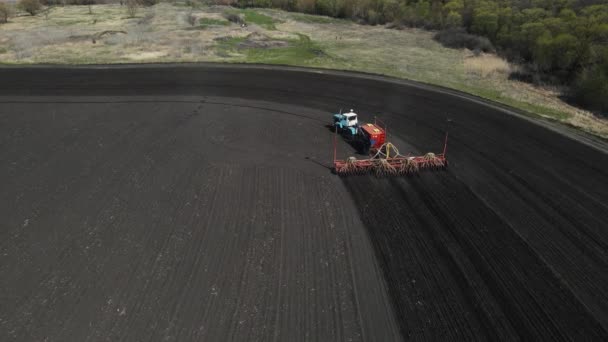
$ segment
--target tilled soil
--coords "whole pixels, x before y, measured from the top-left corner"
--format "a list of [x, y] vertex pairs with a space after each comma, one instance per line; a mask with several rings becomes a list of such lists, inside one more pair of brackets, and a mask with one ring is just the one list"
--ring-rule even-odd
[[[55, 97], [50, 99], [27, 97], [27, 103], [1, 103], [3, 147], [2, 235], [0, 277], [3, 289], [0, 321], [3, 340], [179, 340], [395, 340], [399, 334], [378, 265], [361, 221], [340, 180], [311, 159], [329, 143], [325, 127], [309, 119], [285, 114], [284, 110], [300, 113], [303, 109], [235, 99], [99, 97]], [[308, 137], [285, 144], [280, 143], [296, 131]]]
[[[596, 148], [484, 104], [428, 87], [365, 76], [252, 67], [199, 65], [195, 66], [128, 66], [109, 68], [0, 68], [0, 84], [1, 238], [0, 251], [0, 332], [3, 340], [390, 340], [604, 340], [608, 338], [608, 217], [607, 158], [603, 142], [591, 141]], [[354, 177], [342, 179], [330, 173], [333, 137], [327, 127], [331, 111], [355, 108], [366, 121], [377, 115], [389, 124], [389, 138], [404, 152], [441, 151], [444, 131], [450, 130], [449, 171], [394, 178]], [[352, 148], [339, 140], [338, 155], [353, 154]]]

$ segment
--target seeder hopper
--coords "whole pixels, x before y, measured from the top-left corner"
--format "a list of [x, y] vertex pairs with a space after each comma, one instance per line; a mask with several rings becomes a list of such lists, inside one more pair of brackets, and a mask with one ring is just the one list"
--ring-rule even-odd
[[[448, 134], [446, 134], [442, 153], [437, 154], [429, 152], [421, 156], [402, 155], [397, 147], [391, 143], [386, 141], [386, 128], [380, 126], [376, 119], [374, 124], [368, 123], [359, 125], [356, 114], [352, 110], [348, 113], [334, 114], [334, 127], [335, 131], [334, 142], [334, 172], [339, 175], [374, 174], [378, 176], [411, 175], [424, 170], [443, 170], [449, 165], [446, 158]], [[369, 156], [363, 160], [351, 156], [344, 160], [337, 159], [337, 136], [339, 132], [349, 141], [355, 141], [364, 146], [364, 150], [369, 152]]]

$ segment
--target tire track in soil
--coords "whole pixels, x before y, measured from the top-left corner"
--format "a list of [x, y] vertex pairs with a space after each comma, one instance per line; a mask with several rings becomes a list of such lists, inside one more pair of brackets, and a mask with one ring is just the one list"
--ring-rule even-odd
[[[607, 339], [608, 333], [545, 263], [514, 231], [512, 227], [483, 203], [466, 187], [447, 172], [397, 180], [350, 177], [343, 180], [355, 199], [381, 262], [401, 327], [403, 335], [414, 339], [437, 340], [480, 340], [549, 339], [554, 340]], [[423, 298], [433, 309], [428, 312], [417, 308], [416, 298]], [[416, 275], [427, 282], [416, 281], [424, 287], [417, 289], [402, 285], [410, 283]], [[467, 317], [465, 322], [459, 321], [460, 317]]]
[[[476, 176], [466, 183], [475, 194], [504, 221], [508, 221], [516, 233], [533, 248], [538, 255], [547, 265], [558, 279], [566, 284], [581, 301], [601, 319], [608, 310], [606, 293], [602, 290], [608, 283], [608, 274], [601, 271], [606, 268], [606, 258], [600, 255], [605, 252], [594, 247], [597, 241], [587, 244], [579, 242], [580, 231], [584, 227], [580, 222], [577, 226], [562, 217], [565, 213], [546, 205], [547, 201], [538, 192], [528, 188], [522, 187], [512, 173], [507, 173], [489, 189], [481, 179], [487, 178], [485, 172], [477, 171]], [[516, 199], [507, 205], [502, 205], [505, 197]], [[495, 174], [502, 173], [496, 169]]]
[[[458, 127], [451, 136], [452, 151], [450, 173], [469, 186], [473, 192], [513, 227], [516, 232], [529, 244], [554, 273], [556, 277], [566, 282], [573, 292], [595, 315], [606, 329], [608, 325], [608, 298], [602, 289], [608, 286], [608, 275], [604, 270], [608, 261], [605, 246], [606, 237], [602, 228], [606, 225], [605, 204], [585, 193], [585, 184], [576, 184], [567, 179], [577, 174], [577, 166], [549, 152], [542, 142], [537, 146], [530, 145], [528, 149], [535, 158], [523, 154], [516, 137], [511, 138], [516, 142], [507, 146], [508, 150], [494, 150], [493, 146], [502, 147], [497, 139], [495, 143], [482, 144], [477, 141], [465, 140], [463, 136], [478, 134], [469, 128]], [[602, 177], [598, 175], [585, 179], [596, 192], [605, 191], [595, 185]], [[481, 131], [488, 141], [493, 141], [493, 137]], [[504, 198], [514, 199], [505, 203]], [[542, 160], [553, 160], [549, 164]], [[560, 165], [551, 169], [549, 165]], [[502, 158], [494, 158], [497, 154]]]
[[387, 111], [383, 113], [391, 124], [393, 136], [407, 137], [406, 141], [424, 153], [424, 146], [432, 146], [441, 135], [442, 122], [447, 116], [452, 118], [448, 152], [451, 163], [450, 174], [469, 187], [482, 202], [493, 210], [528, 244], [552, 272], [554, 277], [564, 284], [582, 304], [593, 313], [593, 317], [608, 331], [608, 298], [602, 289], [608, 287], [608, 274], [605, 266], [608, 262], [605, 245], [608, 240], [604, 228], [608, 223], [606, 213], [606, 178], [606, 155], [571, 141], [553, 132], [536, 129], [533, 125], [527, 125], [481, 109], [462, 101], [447, 98], [441, 105], [447, 112], [437, 110], [437, 103], [433, 101], [421, 101], [405, 106], [403, 102], [398, 101]]
[[368, 234], [374, 244], [386, 278], [403, 335], [406, 339], [427, 340], [483, 340], [489, 337], [479, 318], [473, 315], [474, 307], [465, 299], [463, 288], [452, 286], [457, 283], [454, 274], [453, 262], [447, 261], [443, 248], [430, 239], [428, 227], [434, 224], [431, 217], [425, 221], [418, 221], [418, 216], [423, 215], [414, 213], [414, 210], [424, 210], [424, 207], [413, 207], [411, 211], [405, 204], [395, 199], [400, 197], [397, 189], [388, 180], [359, 177], [350, 177], [343, 179], [361, 211], [362, 218], [369, 228]]

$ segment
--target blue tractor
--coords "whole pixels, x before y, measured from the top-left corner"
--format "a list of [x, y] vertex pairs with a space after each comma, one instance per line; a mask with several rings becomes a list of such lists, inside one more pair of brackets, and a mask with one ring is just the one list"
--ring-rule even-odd
[[[357, 115], [351, 108], [350, 112], [335, 114], [333, 116], [335, 131], [343, 136], [346, 141], [357, 150], [359, 154], [367, 155], [369, 153], [371, 145], [375, 145], [377, 140], [376, 133], [370, 134], [367, 132], [370, 125], [376, 127], [372, 124], [365, 124], [360, 127], [358, 120]], [[384, 135], [381, 142], [384, 143]]]
[[357, 115], [352, 109], [347, 113], [341, 113], [333, 115], [334, 123], [334, 129], [339, 133], [347, 136], [354, 137], [358, 134], [359, 127]]

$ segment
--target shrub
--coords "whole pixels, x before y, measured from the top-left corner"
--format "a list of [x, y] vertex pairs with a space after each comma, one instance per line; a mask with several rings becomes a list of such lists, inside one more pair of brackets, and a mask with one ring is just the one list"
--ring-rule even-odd
[[380, 14], [374, 10], [372, 9], [368, 9], [370, 10], [367, 10], [365, 17], [367, 23], [371, 25], [376, 25], [381, 24], [383, 20], [382, 19]]
[[225, 20], [210, 18], [202, 18], [198, 20], [198, 23], [202, 26], [225, 26], [230, 25], [230, 22], [229, 22]]
[[12, 8], [8, 4], [0, 2], [0, 23], [4, 23], [8, 22], [8, 18], [12, 15]]
[[[314, 13], [315, 11], [316, 0], [297, 0], [296, 3], [296, 8], [299, 12], [310, 13]], [[326, 5], [322, 3], [322, 5], [320, 6]]]
[[452, 11], [447, 16], [445, 25], [450, 28], [457, 28], [462, 26], [462, 17], [459, 13]]
[[39, 0], [20, 0], [18, 4], [18, 7], [22, 10], [28, 13], [33, 16], [40, 10], [42, 6]]
[[194, 26], [197, 22], [197, 18], [191, 13], [189, 13], [186, 18], [186, 20], [190, 26]]
[[146, 13], [142, 19], [138, 20], [137, 24], [140, 25], [149, 25], [152, 20], [153, 20], [156, 14], [154, 12], [150, 11], [147, 13]]
[[135, 17], [137, 13], [139, 5], [139, 4], [138, 0], [126, 0], [127, 12], [128, 16], [131, 18]]
[[316, 13], [314, 14], [319, 14], [331, 16], [335, 16], [336, 15], [335, 10], [335, 1], [327, 0], [317, 0], [314, 4], [315, 8], [314, 12]]
[[234, 13], [224, 13], [223, 15], [225, 19], [226, 19], [231, 22], [238, 24], [240, 24], [244, 23], [243, 20], [238, 14]]
[[572, 88], [574, 100], [590, 109], [598, 110], [604, 113], [608, 113], [608, 66], [605, 71], [597, 65], [591, 68], [583, 70], [578, 76]]
[[473, 51], [493, 52], [494, 48], [491, 42], [487, 38], [469, 34], [463, 29], [448, 29], [439, 32], [434, 37], [434, 39], [446, 47], [455, 48], [466, 48]]

